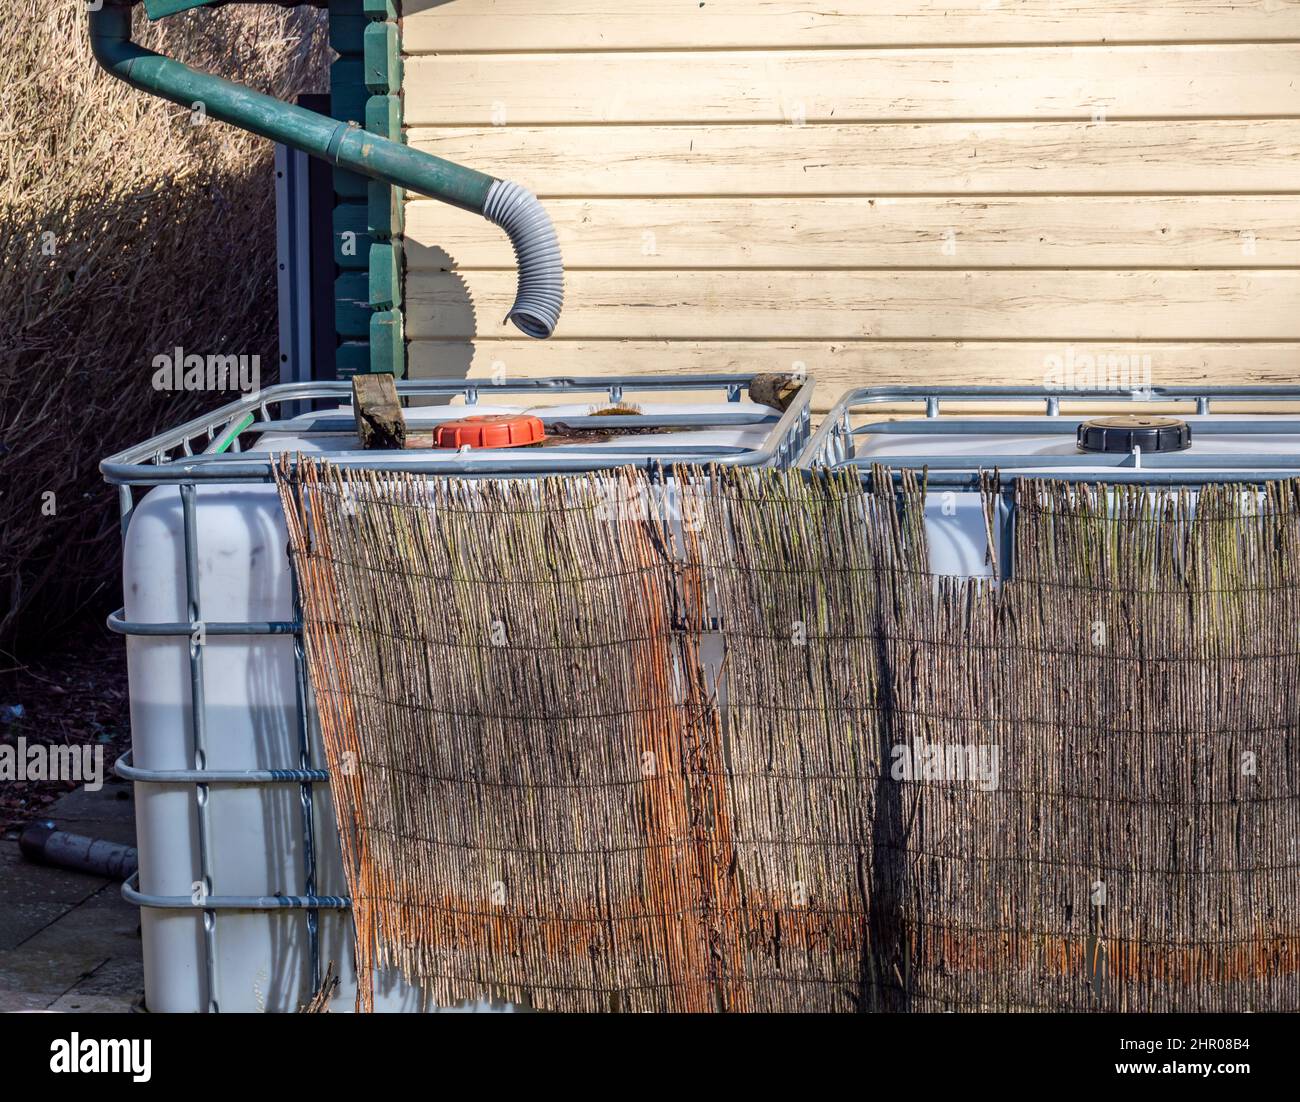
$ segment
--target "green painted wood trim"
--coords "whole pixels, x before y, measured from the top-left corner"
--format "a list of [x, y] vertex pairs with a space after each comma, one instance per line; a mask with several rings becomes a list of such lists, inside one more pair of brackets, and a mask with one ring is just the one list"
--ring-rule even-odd
[[396, 23], [373, 22], [365, 26], [363, 51], [364, 65], [364, 79], [366, 86], [373, 95], [384, 96], [397, 93], [401, 86], [402, 61], [398, 45], [398, 27]]
[[400, 308], [402, 304], [401, 268], [403, 259], [401, 244], [385, 242], [372, 245], [369, 252], [369, 305], [376, 310]]
[[371, 315], [369, 337], [370, 356], [369, 369], [374, 372], [388, 372], [399, 378], [404, 377], [406, 364], [405, 356], [403, 315], [401, 310], [394, 309], [377, 312]]
[[[368, 338], [369, 252], [372, 242], [368, 230], [368, 199], [371, 181], [358, 174], [335, 169], [334, 175], [335, 205], [332, 215], [332, 252], [336, 268], [334, 297], [336, 337], [339, 341], [335, 355], [335, 376], [342, 378], [368, 369], [369, 357]], [[365, 120], [369, 91], [365, 86], [364, 33], [370, 22], [361, 0], [328, 0], [329, 44], [340, 56], [330, 64], [330, 113], [335, 119], [360, 124]], [[343, 234], [355, 233], [355, 253], [345, 255]]]
[[368, 203], [339, 203], [333, 211], [332, 239], [334, 263], [342, 269], [361, 269], [367, 266], [372, 239], [368, 229]]
[[372, 95], [367, 101], [365, 107], [365, 126], [367, 130], [381, 135], [394, 141], [403, 141], [402, 128], [402, 105], [400, 96], [395, 94]]
[[335, 328], [338, 335], [344, 339], [364, 340], [368, 334], [371, 309], [369, 303], [369, 273], [365, 269], [358, 271], [344, 271], [335, 279]]
[[[402, 235], [403, 230], [403, 190], [378, 181], [371, 181], [368, 190], [369, 215], [368, 224], [372, 236], [378, 240]], [[366, 129], [395, 141], [403, 141], [401, 120], [402, 114], [401, 98], [397, 95], [376, 95], [368, 99], [366, 107]]]
[[[369, 359], [368, 336], [368, 257], [371, 242], [367, 223], [360, 221], [359, 214], [368, 218], [368, 196], [370, 181], [353, 174], [335, 172], [336, 205], [333, 214], [332, 234], [333, 254], [338, 273], [335, 282], [335, 330], [340, 340], [335, 357], [336, 376], [341, 377], [367, 370]], [[341, 55], [330, 66], [331, 115], [341, 121], [362, 123], [369, 94], [364, 81], [364, 32], [369, 23], [360, 0], [330, 0], [328, 7], [330, 44]], [[342, 235], [349, 232], [359, 235], [354, 255], [344, 255]]]
[[336, 376], [341, 379], [347, 379], [358, 373], [367, 373], [370, 369], [370, 357], [371, 353], [369, 340], [361, 341], [346, 341], [338, 345], [335, 358]]
[[359, 125], [365, 120], [366, 103], [370, 94], [365, 85], [364, 75], [365, 71], [364, 62], [360, 56], [345, 55], [335, 60], [330, 67], [330, 92], [331, 116], [341, 121], [353, 122]]
[[[376, 312], [369, 319], [370, 371], [391, 373], [396, 377], [404, 377], [406, 366], [402, 288], [404, 260], [401, 236], [404, 228], [403, 190], [373, 180], [368, 190], [367, 225], [373, 242], [369, 254], [369, 304]], [[372, 21], [363, 34], [364, 80], [372, 94], [365, 105], [365, 129], [395, 142], [404, 143], [401, 90], [403, 73], [397, 0], [360, 0], [365, 13]]]
[[364, 31], [371, 18], [365, 9], [364, 0], [330, 0], [328, 7], [329, 12], [328, 33], [330, 46], [341, 55], [362, 56]]
[[400, 237], [404, 231], [404, 190], [380, 183], [371, 181], [368, 191], [368, 228], [372, 237], [376, 240]]
[[330, 16], [328, 37], [330, 46], [341, 55], [362, 55], [364, 48], [364, 32], [370, 21], [364, 14], [344, 15]]
[[333, 184], [337, 201], [344, 202], [359, 203], [368, 199], [368, 180], [358, 174], [335, 168], [333, 172]]

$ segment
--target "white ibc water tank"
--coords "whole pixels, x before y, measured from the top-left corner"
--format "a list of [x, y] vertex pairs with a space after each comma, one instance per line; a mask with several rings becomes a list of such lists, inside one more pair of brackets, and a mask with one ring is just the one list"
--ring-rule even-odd
[[[799, 467], [853, 467], [867, 476], [876, 465], [893, 473], [911, 469], [927, 479], [926, 528], [931, 570], [937, 574], [971, 577], [992, 575], [995, 561], [1008, 567], [1014, 527], [1009, 494], [1017, 476], [1095, 483], [1130, 483], [1158, 488], [1225, 482], [1256, 483], [1300, 474], [1300, 388], [1261, 386], [1191, 388], [1149, 387], [1132, 390], [1070, 390], [1029, 387], [957, 387], [881, 386], [856, 389], [842, 396], [811, 438], [799, 459]], [[992, 555], [979, 487], [981, 475], [998, 472], [1004, 492], [993, 527]]]
[[[400, 463], [439, 476], [512, 477], [648, 461], [787, 465], [807, 439], [812, 381], [807, 380], [784, 413], [742, 400], [748, 375], [634, 380], [538, 380], [495, 389], [493, 404], [427, 406], [407, 411], [409, 432], [464, 415], [527, 412], [577, 427], [619, 428], [621, 420], [585, 417], [608, 401], [637, 403], [637, 424], [661, 424], [665, 431], [534, 450], [356, 452], [351, 411], [276, 419], [272, 411], [285, 403], [327, 398], [338, 406], [346, 384], [278, 386], [104, 461], [105, 478], [124, 488], [124, 605], [109, 624], [127, 636], [133, 750], [119, 771], [135, 781], [140, 871], [125, 893], [142, 905], [146, 1003], [151, 1011], [294, 1011], [311, 996], [326, 962], [333, 962], [341, 981], [335, 1005], [351, 1009], [355, 992], [351, 923], [320, 738], [306, 698], [285, 524], [267, 459], [279, 452], [326, 453], [341, 462]], [[376, 1010], [419, 1010], [421, 995], [394, 976], [376, 977]], [[475, 399], [474, 384], [399, 383], [407, 398]], [[544, 392], [510, 404], [515, 391]], [[152, 487], [136, 500], [129, 487]]]

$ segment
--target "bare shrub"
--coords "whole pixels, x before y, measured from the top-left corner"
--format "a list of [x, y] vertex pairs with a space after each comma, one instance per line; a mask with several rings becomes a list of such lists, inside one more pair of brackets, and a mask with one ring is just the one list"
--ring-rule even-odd
[[[192, 352], [260, 355], [263, 381], [273, 381], [277, 362], [272, 144], [212, 119], [195, 126], [191, 111], [136, 91], [100, 70], [90, 54], [84, 8], [78, 0], [0, 0], [0, 22], [7, 30], [0, 58], [0, 378], [0, 649], [27, 655], [79, 617], [108, 610], [119, 569], [115, 496], [98, 475], [98, 461], [109, 452], [222, 402], [222, 395], [159, 392], [152, 389], [152, 357], [178, 346]], [[327, 55], [323, 15], [311, 8], [234, 7], [192, 12], [150, 26], [137, 11], [135, 32], [142, 44], [283, 98], [323, 88]]]

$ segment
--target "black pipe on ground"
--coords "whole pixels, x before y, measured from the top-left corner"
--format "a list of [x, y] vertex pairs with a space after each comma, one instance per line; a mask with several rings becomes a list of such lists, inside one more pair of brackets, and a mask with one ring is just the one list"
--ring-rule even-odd
[[134, 847], [59, 830], [51, 820], [28, 823], [19, 834], [20, 850], [25, 858], [35, 863], [85, 872], [115, 880], [127, 880], [138, 868], [138, 852]]

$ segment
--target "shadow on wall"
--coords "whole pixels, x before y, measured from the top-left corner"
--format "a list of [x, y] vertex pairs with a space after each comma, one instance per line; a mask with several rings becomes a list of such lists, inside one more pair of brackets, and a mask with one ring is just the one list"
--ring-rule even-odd
[[[457, 3], [459, 0], [403, 0], [402, 13], [405, 16]], [[476, 18], [482, 18], [481, 12]]]
[[[452, 256], [438, 246], [416, 241], [408, 237], [403, 243], [407, 257], [420, 256], [420, 269], [427, 272], [440, 271], [447, 275], [434, 295], [406, 301], [408, 342], [411, 316], [421, 313], [438, 320], [437, 354], [431, 363], [427, 362], [410, 378], [429, 379], [468, 379], [474, 366], [476, 337], [487, 335], [523, 338], [523, 334], [503, 319], [487, 318], [481, 331], [466, 282], [456, 273], [457, 264]], [[447, 16], [483, 22], [487, 17], [479, 4], [458, 13], [455, 6], [463, 0], [403, 0], [402, 11], [404, 19], [435, 9], [448, 7]], [[491, 378], [498, 366], [490, 357], [480, 355], [476, 376]], [[492, 172], [492, 166], [471, 162], [471, 167]]]
[[[404, 246], [409, 257], [418, 253], [421, 259], [420, 267], [425, 270], [438, 270], [441, 274], [437, 282], [437, 290], [428, 296], [405, 300], [409, 333], [411, 314], [420, 314], [437, 319], [439, 331], [450, 335], [438, 341], [439, 354], [431, 369], [424, 369], [409, 377], [419, 379], [463, 379], [469, 377], [474, 358], [477, 329], [477, 313], [466, 282], [457, 271], [455, 259], [442, 248], [408, 239]], [[414, 400], [413, 405], [434, 405], [447, 404], [442, 399]], [[482, 370], [478, 374], [491, 374]]]

